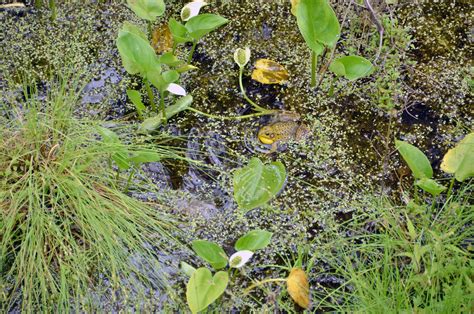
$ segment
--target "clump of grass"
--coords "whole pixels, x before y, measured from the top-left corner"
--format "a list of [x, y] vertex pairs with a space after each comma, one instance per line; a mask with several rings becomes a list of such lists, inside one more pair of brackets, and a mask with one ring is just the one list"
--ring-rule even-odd
[[[361, 234], [361, 230], [352, 230], [360, 235], [346, 239], [338, 239], [320, 250], [326, 254], [319, 253], [315, 259], [322, 258], [333, 271], [333, 275], [344, 279], [345, 283], [336, 288], [326, 288], [325, 293], [318, 293], [317, 306], [327, 306], [343, 312], [379, 313], [387, 312], [462, 313], [470, 313], [474, 301], [472, 280], [474, 272], [472, 266], [472, 244], [474, 213], [472, 209], [472, 184], [468, 183], [461, 188], [458, 193], [436, 208], [427, 204], [423, 205], [391, 206], [386, 200], [373, 202], [372, 217], [377, 217], [378, 230], [374, 233]], [[355, 224], [352, 220], [348, 225]]]
[[157, 256], [178, 245], [168, 234], [173, 222], [157, 209], [127, 196], [114, 188], [115, 179], [107, 165], [108, 156], [113, 152], [114, 147], [105, 145], [98, 140], [91, 123], [75, 120], [70, 113], [78, 101], [78, 85], [64, 80], [51, 90], [46, 100], [40, 100], [35, 95], [28, 97], [21, 111], [1, 130], [0, 161], [0, 275], [0, 307], [4, 312], [15, 309], [29, 312], [44, 311], [63, 311], [93, 309], [100, 306], [94, 299], [92, 291], [104, 284], [111, 295], [123, 294], [126, 303], [127, 289], [133, 290], [138, 287], [125, 287], [125, 283], [140, 282], [142, 288], [155, 287], [167, 288], [167, 275], [159, 270], [160, 282], [151, 282], [147, 274], [149, 265], [160, 264]]

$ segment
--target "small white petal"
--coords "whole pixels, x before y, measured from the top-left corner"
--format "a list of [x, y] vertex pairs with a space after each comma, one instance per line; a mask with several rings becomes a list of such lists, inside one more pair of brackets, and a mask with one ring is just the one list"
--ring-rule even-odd
[[207, 3], [203, 1], [195, 1], [188, 3], [182, 8], [181, 13], [181, 20], [186, 21], [193, 17], [198, 15], [200, 11], [200, 10], [203, 6], [207, 5]]
[[187, 94], [185, 90], [182, 86], [179, 85], [174, 83], [170, 83], [168, 86], [167, 91], [168, 91], [173, 94], [177, 95], [184, 96]]
[[229, 263], [230, 267], [239, 268], [246, 264], [254, 254], [252, 251], [247, 250], [243, 250], [235, 253], [229, 258]]

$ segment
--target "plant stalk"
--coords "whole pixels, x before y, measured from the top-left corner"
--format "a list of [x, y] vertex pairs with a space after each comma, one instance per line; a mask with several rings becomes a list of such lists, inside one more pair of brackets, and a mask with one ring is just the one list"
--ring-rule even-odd
[[167, 123], [167, 119], [165, 107], [165, 103], [164, 101], [165, 95], [164, 97], [165, 92], [164, 91], [160, 91], [160, 110], [162, 114], [162, 122], [165, 126]]
[[196, 48], [197, 43], [196, 39], [194, 42], [193, 40], [193, 44], [187, 59], [187, 63], [190, 64], [192, 60], [193, 55]]
[[243, 67], [240, 67], [239, 76], [239, 84], [241, 92], [245, 100], [251, 104], [253, 106], [254, 110], [261, 112], [267, 112], [267, 114], [270, 114], [276, 112], [275, 110], [269, 110], [262, 107], [258, 105], [250, 99], [247, 95], [243, 86]]
[[51, 10], [51, 15], [50, 20], [53, 21], [56, 19], [57, 13], [56, 3], [55, 0], [49, 0], [49, 7]]
[[153, 112], [157, 112], [156, 103], [155, 105], [154, 99], [154, 95], [152, 89], [151, 89], [149, 81], [146, 79], [144, 79], [144, 83], [146, 88], [147, 93], [150, 103]]
[[124, 191], [125, 195], [126, 194], [128, 193], [131, 182], [132, 179], [134, 174], [135, 174], [135, 168], [133, 168], [130, 172], [129, 177], [128, 177], [127, 181]]
[[311, 59], [311, 87], [315, 87], [316, 85], [316, 78], [317, 72], [316, 74], [317, 60], [317, 54], [313, 51], [312, 50]]
[[211, 114], [203, 112], [194, 108], [190, 107], [186, 109], [196, 113], [213, 119], [228, 120], [238, 120], [256, 117], [258, 116], [267, 115], [273, 114], [276, 111], [272, 110], [268, 110], [265, 112], [259, 112], [251, 114], [233, 117], [221, 116]]

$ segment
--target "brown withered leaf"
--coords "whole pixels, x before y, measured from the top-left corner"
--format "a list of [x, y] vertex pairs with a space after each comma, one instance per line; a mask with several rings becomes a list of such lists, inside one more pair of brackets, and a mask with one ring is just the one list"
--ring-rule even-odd
[[266, 84], [279, 84], [289, 79], [289, 74], [287, 70], [280, 64], [272, 60], [268, 59], [258, 59], [255, 64], [255, 68], [252, 73], [251, 78], [261, 83]]
[[310, 306], [309, 285], [307, 277], [304, 271], [300, 268], [293, 268], [290, 273], [287, 279], [287, 289], [292, 299], [301, 307], [307, 310]]
[[159, 26], [152, 32], [152, 38], [151, 40], [152, 46], [157, 53], [160, 54], [168, 51], [172, 49], [173, 45], [173, 37], [167, 24], [163, 24]]

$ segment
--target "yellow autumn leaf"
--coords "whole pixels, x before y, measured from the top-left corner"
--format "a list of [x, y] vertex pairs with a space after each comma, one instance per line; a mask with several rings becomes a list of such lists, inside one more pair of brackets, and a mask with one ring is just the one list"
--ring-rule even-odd
[[474, 133], [470, 133], [463, 138], [456, 146], [448, 151], [443, 158], [442, 163], [440, 167], [443, 171], [448, 173], [455, 174], [455, 178], [459, 181], [463, 181], [468, 178], [474, 176]]
[[300, 0], [290, 0], [291, 2], [291, 14], [295, 16], [296, 16], [296, 11], [298, 3], [299, 5]]
[[304, 271], [300, 268], [293, 268], [290, 273], [287, 279], [287, 289], [292, 299], [301, 307], [307, 310], [310, 306], [309, 285], [307, 277]]
[[289, 74], [287, 70], [280, 64], [272, 60], [266, 59], [258, 59], [255, 64], [255, 68], [252, 73], [251, 78], [261, 83], [266, 84], [279, 84], [289, 79]]
[[166, 52], [172, 49], [173, 45], [173, 38], [169, 28], [167, 24], [163, 24], [155, 28], [155, 29], [152, 33], [152, 38], [151, 40], [152, 46], [157, 53], [160, 54], [164, 52]]

